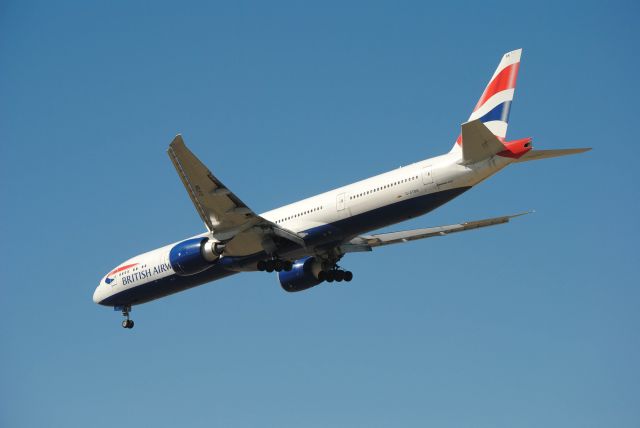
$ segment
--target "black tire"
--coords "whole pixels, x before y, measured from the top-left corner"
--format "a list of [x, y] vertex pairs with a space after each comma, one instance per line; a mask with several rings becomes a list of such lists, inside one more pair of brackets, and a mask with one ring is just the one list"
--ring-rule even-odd
[[128, 328], [131, 329], [134, 327], [134, 322], [133, 320], [129, 320], [129, 323]]
[[125, 328], [129, 328], [128, 325], [128, 320], [123, 320], [122, 323], [122, 327]]
[[274, 271], [275, 267], [275, 264], [273, 260], [267, 260], [266, 263], [266, 271], [270, 273]]
[[338, 270], [336, 270], [334, 274], [335, 279], [337, 282], [341, 282], [344, 280], [345, 276], [345, 275], [344, 271]]
[[353, 273], [350, 271], [346, 271], [344, 274], [344, 279], [346, 282], [350, 282], [353, 278]]
[[281, 272], [283, 269], [283, 264], [282, 260], [275, 260], [274, 263], [274, 270], [278, 272]]
[[288, 260], [283, 262], [283, 269], [288, 272], [290, 272], [293, 268], [293, 264], [292, 262]]
[[263, 260], [259, 260], [257, 264], [257, 270], [260, 271], [265, 271], [266, 269], [266, 262]]
[[326, 271], [326, 273], [325, 277], [327, 282], [332, 283], [335, 279], [335, 272], [332, 270], [328, 270], [330, 271]]
[[324, 271], [320, 271], [318, 274], [318, 280], [321, 281], [321, 282], [326, 280], [326, 272]]

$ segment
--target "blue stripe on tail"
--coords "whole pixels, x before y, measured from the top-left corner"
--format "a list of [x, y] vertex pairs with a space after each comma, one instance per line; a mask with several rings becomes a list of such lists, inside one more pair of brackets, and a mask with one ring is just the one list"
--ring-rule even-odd
[[511, 101], [506, 101], [503, 103], [498, 105], [479, 119], [484, 123], [491, 121], [502, 121], [508, 123], [511, 103]]

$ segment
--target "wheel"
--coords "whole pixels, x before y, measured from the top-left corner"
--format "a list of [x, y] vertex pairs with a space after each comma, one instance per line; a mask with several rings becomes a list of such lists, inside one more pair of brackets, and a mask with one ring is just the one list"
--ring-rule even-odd
[[266, 262], [264, 260], [260, 260], [259, 262], [258, 260], [257, 267], [258, 271], [265, 271], [266, 269]]
[[353, 273], [351, 271], [348, 271], [344, 272], [344, 279], [346, 282], [350, 282], [353, 278]]
[[293, 268], [293, 263], [290, 261], [288, 260], [283, 262], [283, 269], [288, 272], [292, 270]]
[[130, 320], [123, 320], [122, 323], [122, 327], [125, 328], [129, 328], [128, 325], [129, 325], [128, 321]]
[[325, 277], [326, 277], [326, 281], [330, 283], [334, 281], [335, 279], [335, 271], [331, 270], [327, 271], [326, 270]]
[[334, 274], [335, 280], [338, 282], [340, 282], [344, 280], [345, 276], [345, 272], [340, 270], [336, 270]]
[[270, 273], [274, 271], [275, 265], [273, 260], [267, 260], [266, 263], [266, 271]]
[[129, 323], [127, 328], [132, 329], [134, 326], [134, 322], [133, 320], [129, 320], [128, 319]]
[[326, 280], [326, 272], [324, 271], [320, 271], [318, 274], [318, 280], [321, 281], [321, 282]]
[[283, 264], [282, 260], [278, 260], [280, 259], [274, 261], [274, 268], [277, 272], [281, 272], [283, 269]]

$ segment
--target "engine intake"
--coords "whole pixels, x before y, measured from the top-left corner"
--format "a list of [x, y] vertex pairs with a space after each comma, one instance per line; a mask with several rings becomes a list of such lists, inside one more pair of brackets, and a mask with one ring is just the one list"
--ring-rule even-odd
[[282, 271], [278, 273], [278, 278], [283, 289], [288, 292], [294, 292], [306, 290], [323, 282], [317, 277], [322, 268], [321, 263], [314, 257], [308, 257], [302, 259], [296, 260], [291, 271]]
[[206, 237], [190, 239], [179, 243], [172, 247], [169, 253], [169, 261], [173, 269], [178, 275], [187, 276], [196, 274], [204, 271], [212, 267], [219, 258], [224, 248], [224, 244], [213, 241]]

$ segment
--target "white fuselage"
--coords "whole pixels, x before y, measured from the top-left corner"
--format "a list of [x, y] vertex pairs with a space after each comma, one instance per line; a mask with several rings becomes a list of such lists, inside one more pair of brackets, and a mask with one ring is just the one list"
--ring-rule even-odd
[[[460, 149], [455, 146], [452, 151], [444, 155], [418, 162], [305, 199], [261, 214], [262, 217], [284, 228], [304, 235], [305, 231], [361, 217], [385, 207], [392, 207], [400, 202], [457, 189], [467, 189], [496, 173], [510, 163], [511, 159], [497, 156], [472, 165], [461, 165]], [[255, 264], [227, 266], [224, 272], [198, 279], [176, 275], [168, 259], [173, 243], [136, 256], [122, 263], [101, 280], [93, 296], [94, 302], [113, 306], [138, 304], [242, 271], [255, 270]], [[131, 295], [136, 287], [145, 287], [146, 295], [139, 301], [119, 301], [112, 298], [118, 295]], [[393, 224], [404, 219], [395, 215], [376, 219], [375, 228]], [[316, 248], [297, 249], [286, 256], [297, 258], [315, 254]], [[353, 235], [366, 232], [368, 230], [354, 230]], [[208, 236], [207, 232], [196, 236]], [[152, 284], [158, 284], [155, 291]]]

